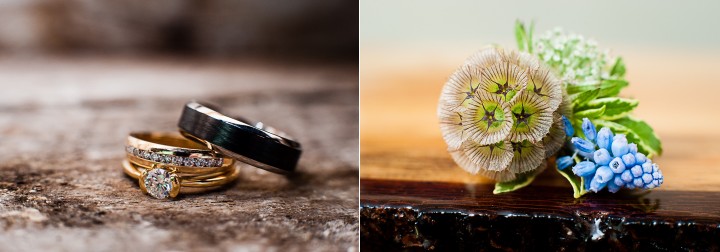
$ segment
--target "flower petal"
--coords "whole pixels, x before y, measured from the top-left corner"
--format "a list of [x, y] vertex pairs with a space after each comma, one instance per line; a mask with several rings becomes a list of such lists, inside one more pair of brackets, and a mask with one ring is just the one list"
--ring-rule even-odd
[[593, 123], [587, 118], [583, 118], [582, 126], [583, 132], [584, 133], [587, 140], [592, 141], [594, 142], [596, 138], [597, 134], [597, 133], [596, 129]]
[[509, 166], [509, 171], [516, 173], [521, 173], [525, 172], [530, 171], [536, 168], [540, 163], [545, 161], [545, 151], [542, 142], [533, 143], [526, 140], [521, 142], [517, 143], [510, 142], [513, 149], [513, 156]]
[[468, 139], [475, 141], [482, 145], [487, 145], [496, 143], [501, 141], [507, 137], [511, 130], [513, 122], [512, 115], [509, 109], [499, 97], [490, 95], [483, 93], [478, 93], [478, 95], [472, 98], [462, 116], [463, 129]]
[[587, 153], [594, 153], [595, 149], [595, 147], [593, 143], [578, 137], [574, 137], [571, 139], [571, 143], [580, 151]]
[[507, 170], [509, 164], [513, 156], [513, 152], [510, 143], [506, 141], [502, 141], [496, 144], [482, 145], [473, 141], [464, 143], [462, 148], [465, 154], [470, 161], [477, 166], [486, 170], [499, 171]]
[[601, 128], [597, 135], [596, 140], [596, 142], [599, 148], [601, 148], [611, 150], [611, 146], [613, 137], [613, 133], [612, 132], [609, 128], [605, 127]]
[[547, 135], [553, 122], [553, 112], [548, 106], [539, 96], [529, 92], [523, 92], [509, 105], [513, 118], [513, 126], [510, 133], [509, 139], [514, 142], [519, 142], [525, 140], [529, 140], [532, 142], [537, 142]]
[[564, 156], [556, 158], [556, 162], [557, 167], [559, 170], [563, 170], [570, 166], [574, 164], [574, 161], [572, 157], [570, 156]]
[[562, 119], [564, 126], [565, 132], [567, 137], [572, 137], [574, 134], [574, 129], [570, 121], [566, 116], [562, 115], [561, 119]]
[[582, 177], [588, 176], [594, 174], [596, 170], [596, 166], [595, 163], [588, 161], [582, 161], [574, 166], [572, 169], [574, 174], [575, 174]]

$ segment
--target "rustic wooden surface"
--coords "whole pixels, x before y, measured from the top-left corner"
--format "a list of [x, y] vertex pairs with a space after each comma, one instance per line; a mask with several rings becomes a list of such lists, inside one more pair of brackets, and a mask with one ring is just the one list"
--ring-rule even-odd
[[[354, 251], [358, 246], [358, 129], [357, 66], [353, 64], [278, 63], [253, 60], [226, 62], [181, 59], [3, 58], [0, 62], [0, 249], [6, 251], [167, 251], [280, 250]], [[185, 195], [173, 201], [156, 200], [141, 193], [136, 182], [123, 174], [120, 166], [126, 134], [132, 131], [174, 131], [183, 104], [190, 99], [209, 101], [224, 107], [226, 112], [260, 120], [288, 132], [303, 144], [304, 151], [299, 164], [299, 174], [289, 178], [244, 166], [239, 181], [227, 189], [205, 194]]]
[[[565, 179], [550, 169], [539, 177], [532, 185], [510, 195], [492, 195], [492, 182], [467, 173], [456, 165], [445, 150], [446, 146], [441, 137], [436, 117], [437, 100], [442, 86], [453, 71], [475, 49], [463, 45], [456, 47], [399, 48], [365, 46], [361, 56], [361, 239], [362, 243], [387, 244], [402, 247], [427, 247], [444, 238], [415, 239], [396, 229], [374, 229], [378, 223], [405, 223], [404, 228], [411, 228], [416, 235], [422, 236], [423, 224], [409, 219], [434, 213], [456, 213], [453, 218], [432, 221], [455, 221], [456, 229], [441, 229], [446, 232], [469, 227], [461, 221], [476, 215], [494, 216], [495, 211], [507, 211], [500, 215], [522, 216], [537, 214], [580, 221], [595, 216], [605, 223], [617, 220], [606, 216], [626, 217], [631, 215], [645, 220], [668, 221], [670, 226], [694, 225], [695, 216], [687, 213], [694, 211], [705, 214], [704, 219], [710, 228], [703, 231], [717, 239], [720, 216], [717, 212], [720, 202], [717, 197], [720, 190], [720, 132], [716, 130], [717, 86], [720, 76], [714, 75], [718, 53], [631, 48], [614, 52], [624, 56], [628, 69], [629, 88], [623, 90], [622, 95], [639, 99], [640, 103], [634, 114], [653, 126], [663, 142], [664, 154], [654, 159], [660, 166], [665, 176], [665, 183], [645, 197], [651, 200], [661, 199], [657, 209], [643, 213], [621, 211], [632, 207], [611, 208], [609, 204], [614, 204], [608, 195], [587, 195], [588, 203], [597, 200], [602, 204], [581, 203], [572, 199], [572, 191]], [[528, 198], [548, 199], [544, 204], [516, 202]], [[562, 206], [543, 210], [542, 205]], [[691, 196], [685, 200], [669, 198]], [[509, 248], [507, 243], [495, 248]], [[394, 231], [396, 236], [386, 239]], [[607, 236], [601, 242], [610, 242]], [[456, 247], [463, 242], [456, 240]]]

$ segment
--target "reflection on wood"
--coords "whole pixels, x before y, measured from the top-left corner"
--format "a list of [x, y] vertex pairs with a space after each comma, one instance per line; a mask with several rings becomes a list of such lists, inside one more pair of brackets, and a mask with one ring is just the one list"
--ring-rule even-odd
[[720, 209], [719, 192], [658, 191], [646, 194], [624, 191], [618, 194], [602, 193], [578, 199], [569, 197], [565, 188], [532, 185], [523, 191], [492, 195], [492, 185], [430, 182], [418, 182], [364, 179], [361, 183], [361, 241], [363, 248], [385, 250], [404, 248], [420, 248], [442, 250], [469, 250], [487, 249], [552, 251], [562, 247], [570, 251], [581, 250], [621, 250], [639, 251], [665, 249], [673, 251], [715, 247], [720, 246]]

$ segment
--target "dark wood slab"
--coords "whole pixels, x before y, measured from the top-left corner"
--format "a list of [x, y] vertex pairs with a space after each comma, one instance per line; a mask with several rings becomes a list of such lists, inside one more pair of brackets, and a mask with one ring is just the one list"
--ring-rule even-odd
[[361, 242], [364, 249], [407, 249], [464, 250], [555, 250], [562, 248], [569, 251], [584, 250], [609, 250], [632, 251], [663, 250], [674, 251], [697, 250], [717, 250], [720, 245], [720, 204], [717, 200], [720, 194], [716, 192], [659, 191], [644, 194], [626, 192], [618, 195], [604, 193], [577, 199], [567, 196], [566, 188], [543, 186], [531, 186], [524, 191], [497, 195], [492, 195], [492, 186], [487, 184], [467, 184], [436, 182], [417, 182], [382, 180], [361, 180]]

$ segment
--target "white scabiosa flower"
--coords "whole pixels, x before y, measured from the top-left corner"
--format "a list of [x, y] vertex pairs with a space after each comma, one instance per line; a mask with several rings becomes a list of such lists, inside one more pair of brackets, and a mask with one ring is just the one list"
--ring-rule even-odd
[[567, 107], [561, 86], [561, 82], [552, 71], [534, 56], [530, 54], [493, 48], [486, 48], [470, 56], [461, 67], [452, 74], [442, 90], [438, 107], [438, 116], [442, 133], [451, 155], [458, 165], [470, 173], [477, 174], [502, 182], [513, 180], [520, 174], [538, 173], [546, 167], [545, 158], [553, 154], [561, 147], [565, 139], [565, 125], [561, 119], [560, 113]]

